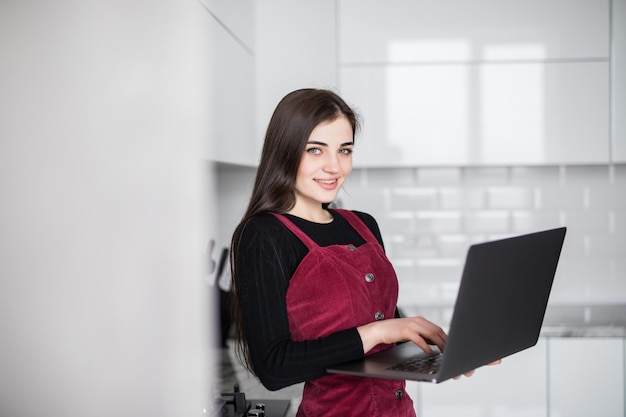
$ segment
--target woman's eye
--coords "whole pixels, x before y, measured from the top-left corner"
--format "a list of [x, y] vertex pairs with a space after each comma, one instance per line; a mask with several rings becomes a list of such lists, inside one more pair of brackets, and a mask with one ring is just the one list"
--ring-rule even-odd
[[307, 152], [314, 155], [317, 155], [321, 153], [321, 150], [318, 148], [311, 148], [307, 149]]
[[354, 151], [350, 148], [345, 148], [340, 150], [340, 153], [347, 155], [351, 154]]

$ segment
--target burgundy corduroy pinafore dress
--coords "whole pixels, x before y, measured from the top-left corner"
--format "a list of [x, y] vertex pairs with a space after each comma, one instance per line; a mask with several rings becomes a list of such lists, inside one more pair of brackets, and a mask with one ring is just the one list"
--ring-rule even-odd
[[[398, 294], [398, 286], [396, 274], [383, 249], [366, 225], [352, 211], [335, 209], [334, 211], [344, 217], [367, 243], [357, 247], [350, 245], [334, 245], [321, 247], [284, 216], [276, 215], [307, 247], [309, 251], [297, 268], [290, 281], [287, 293], [287, 310], [290, 329], [293, 340], [300, 341], [323, 337], [338, 331], [366, 324], [374, 321], [394, 318]], [[413, 402], [406, 393], [404, 381], [329, 374], [305, 383], [302, 402], [298, 410], [297, 417], [342, 417], [357, 416], [380, 417], [384, 416], [403, 417], [415, 417]], [[390, 345], [378, 345], [369, 354], [386, 349]]]

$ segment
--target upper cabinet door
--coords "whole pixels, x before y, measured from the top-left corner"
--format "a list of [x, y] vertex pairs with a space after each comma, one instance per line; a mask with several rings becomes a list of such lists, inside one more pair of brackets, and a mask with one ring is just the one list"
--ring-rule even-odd
[[612, 12], [613, 46], [611, 51], [612, 55], [612, 80], [613, 108], [612, 155], [612, 162], [617, 163], [626, 163], [626, 0], [614, 0]]
[[609, 0], [514, 0], [440, 0], [436, 1], [420, 0], [339, 0], [339, 40], [341, 65], [383, 63], [456, 62], [599, 58], [606, 59], [609, 55]]
[[211, 111], [206, 115], [211, 137], [210, 143], [209, 160], [244, 165], [254, 165], [259, 158], [254, 137], [254, 66], [253, 33], [251, 28], [254, 20], [252, 5], [242, 1], [232, 3], [219, 1], [208, 1], [200, 7], [200, 13], [206, 14], [207, 35], [209, 39], [209, 67], [210, 90], [207, 94]]
[[336, 88], [337, 61], [336, 44], [336, 9], [335, 0], [296, 1], [290, 0], [255, 0], [255, 48], [256, 128], [257, 136], [262, 140], [271, 116], [278, 102], [288, 93], [294, 90], [307, 87], [328, 88]]
[[354, 156], [355, 164], [363, 166], [464, 165], [607, 163], [609, 158], [609, 63], [599, 62], [579, 63], [549, 63], [405, 66], [344, 68], [341, 72], [343, 96], [358, 109], [364, 119], [363, 130], [358, 138]]
[[473, 2], [396, 0], [381, 2], [370, 0], [341, 0], [338, 13], [339, 77], [338, 81], [342, 95], [360, 110], [364, 118], [364, 129], [355, 153], [355, 164], [363, 166], [433, 165], [607, 163], [610, 159], [610, 136], [611, 114], [610, 9], [608, 0], [550, 1], [531, 0], [524, 2], [477, 0]]

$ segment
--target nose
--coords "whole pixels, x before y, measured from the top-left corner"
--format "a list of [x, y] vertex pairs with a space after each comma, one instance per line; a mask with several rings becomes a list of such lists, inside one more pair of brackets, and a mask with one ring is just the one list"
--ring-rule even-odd
[[334, 173], [338, 171], [339, 169], [339, 162], [338, 155], [330, 153], [328, 155], [327, 153], [324, 163], [323, 170], [326, 172], [330, 173]]

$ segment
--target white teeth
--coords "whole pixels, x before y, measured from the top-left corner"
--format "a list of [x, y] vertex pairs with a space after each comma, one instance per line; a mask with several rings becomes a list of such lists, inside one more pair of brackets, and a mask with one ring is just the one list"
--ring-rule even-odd
[[336, 180], [316, 180], [316, 181], [327, 184], [332, 184], [336, 182]]

